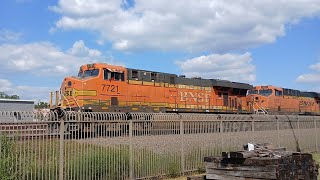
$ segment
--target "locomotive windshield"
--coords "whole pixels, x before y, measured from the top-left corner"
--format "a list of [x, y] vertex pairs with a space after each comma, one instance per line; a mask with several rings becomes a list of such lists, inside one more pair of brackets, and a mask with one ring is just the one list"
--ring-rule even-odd
[[248, 93], [248, 95], [257, 94], [258, 94], [258, 90], [249, 90]]
[[93, 69], [89, 70], [85, 70], [84, 73], [81, 71], [80, 72], [79, 70], [78, 77], [82, 78], [89, 77], [95, 77], [99, 75], [99, 69]]
[[272, 95], [272, 90], [271, 89], [268, 89], [264, 90], [259, 90], [259, 95], [266, 96], [268, 96]]
[[83, 73], [83, 71], [79, 71], [78, 76], [80, 79], [82, 77]]
[[93, 70], [88, 70], [84, 71], [84, 75], [82, 76], [86, 77], [90, 77], [88, 76], [94, 77], [98, 76], [99, 72], [99, 69], [91, 69]]

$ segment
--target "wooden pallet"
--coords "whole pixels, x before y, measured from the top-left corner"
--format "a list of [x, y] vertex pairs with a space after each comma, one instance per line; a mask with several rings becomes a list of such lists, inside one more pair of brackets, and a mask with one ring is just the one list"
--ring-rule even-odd
[[204, 160], [206, 164], [206, 179], [233, 180], [255, 180], [262, 179], [297, 180], [301, 179], [310, 180], [317, 180], [318, 172], [319, 165], [312, 159], [312, 155], [308, 153], [301, 153], [285, 151], [285, 148], [268, 149], [264, 147], [262, 148], [260, 147], [253, 151], [245, 151], [223, 152], [221, 157], [205, 157]]

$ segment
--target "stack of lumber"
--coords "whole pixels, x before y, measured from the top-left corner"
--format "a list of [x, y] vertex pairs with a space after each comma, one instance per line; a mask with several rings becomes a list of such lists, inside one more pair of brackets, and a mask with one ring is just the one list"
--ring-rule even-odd
[[271, 179], [290, 179], [296, 180], [300, 179], [313, 180], [317, 180], [318, 171], [319, 165], [312, 159], [312, 155], [308, 153], [289, 152], [284, 149], [286, 148], [273, 148], [269, 146], [254, 144], [254, 150], [249, 151], [247, 150], [242, 151], [226, 152], [222, 152], [222, 157], [205, 157], [206, 169], [206, 179], [233, 180], [240, 180]]

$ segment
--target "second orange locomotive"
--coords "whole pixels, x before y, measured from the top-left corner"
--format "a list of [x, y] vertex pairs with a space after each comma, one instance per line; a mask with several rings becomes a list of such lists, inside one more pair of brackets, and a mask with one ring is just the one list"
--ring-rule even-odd
[[308, 92], [291, 89], [272, 86], [257, 86], [248, 91], [247, 100], [249, 107], [251, 107], [253, 112], [261, 113], [266, 114], [270, 113], [273, 114], [300, 114], [319, 115], [320, 109], [320, 94], [315, 92]]

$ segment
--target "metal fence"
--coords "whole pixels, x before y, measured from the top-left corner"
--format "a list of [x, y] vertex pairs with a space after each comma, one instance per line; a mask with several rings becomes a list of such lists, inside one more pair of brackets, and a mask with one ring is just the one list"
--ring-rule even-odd
[[319, 151], [319, 142], [320, 116], [313, 116], [229, 115], [194, 114], [170, 114], [160, 113], [156, 114], [142, 113], [90, 113], [66, 112], [61, 120], [58, 114], [52, 113], [26, 113], [20, 112], [21, 116], [27, 115], [32, 116], [32, 120], [11, 120], [15, 113], [1, 112], [0, 125], [0, 179], [142, 179], [157, 177], [174, 176], [194, 171], [199, 171], [204, 168], [203, 157], [208, 156], [220, 155], [224, 151], [241, 149], [243, 145], [249, 142], [264, 143], [271, 143], [276, 146], [286, 147], [290, 150]]

